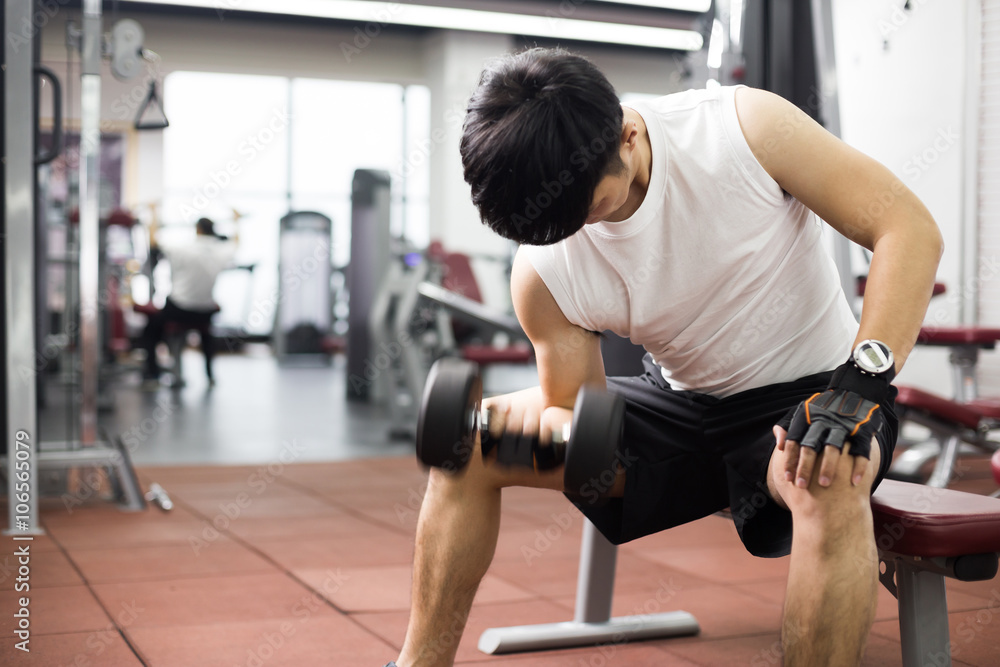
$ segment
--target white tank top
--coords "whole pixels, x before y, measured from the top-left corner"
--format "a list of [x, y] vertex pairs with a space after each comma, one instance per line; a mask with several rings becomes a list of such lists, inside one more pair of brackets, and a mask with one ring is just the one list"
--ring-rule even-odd
[[783, 192], [752, 154], [737, 120], [734, 86], [707, 90], [691, 90], [633, 106], [645, 122], [652, 148], [652, 173], [647, 193], [637, 212], [622, 222], [596, 222], [556, 245], [521, 247], [570, 322], [590, 331], [610, 330], [645, 347], [673, 388], [723, 396], [832, 369], [846, 361], [859, 326], [842, 291], [834, 262], [823, 246], [821, 223], [808, 208]]

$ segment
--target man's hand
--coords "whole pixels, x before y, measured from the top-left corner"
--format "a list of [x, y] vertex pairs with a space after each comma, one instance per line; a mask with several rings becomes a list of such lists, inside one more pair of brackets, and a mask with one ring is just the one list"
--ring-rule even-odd
[[850, 443], [849, 453], [854, 459], [851, 484], [860, 485], [866, 467], [869, 462], [873, 437], [883, 424], [884, 407], [891, 412], [896, 389], [890, 384], [896, 373], [892, 367], [878, 374], [865, 373], [855, 364], [853, 356], [833, 371], [826, 391], [819, 392], [800, 404], [794, 413], [787, 433], [778, 427], [774, 430], [779, 451], [785, 451], [785, 480], [801, 488], [808, 488], [818, 454], [825, 454], [820, 466], [819, 485], [825, 487], [830, 486], [834, 478], [836, 462], [844, 445]]
[[821, 452], [826, 454], [821, 461], [819, 484], [828, 487], [834, 479], [837, 461], [840, 451], [845, 444], [850, 443], [849, 453], [855, 457], [852, 481], [855, 485], [860, 482], [869, 458], [874, 434], [882, 424], [882, 413], [878, 404], [846, 389], [832, 388], [816, 394], [800, 405], [794, 415], [788, 431], [775, 427], [777, 446], [782, 452], [787, 449], [785, 479], [793, 482], [801, 488], [806, 488], [811, 478], [816, 459]]
[[[820, 454], [811, 449], [803, 447], [794, 441], [788, 441], [785, 429], [777, 425], [773, 427], [778, 449], [782, 451], [787, 450], [785, 480], [794, 483], [800, 488], [807, 488], [815, 465], [816, 459]], [[819, 485], [826, 487], [831, 485], [835, 477], [835, 472], [838, 459], [839, 450], [828, 446], [824, 451], [820, 469]], [[856, 486], [861, 483], [866, 468], [869, 462], [865, 457], [855, 457], [852, 475], [852, 485]]]
[[499, 440], [505, 433], [519, 433], [525, 436], [538, 436], [541, 446], [547, 446], [551, 440], [551, 434], [572, 420], [573, 410], [556, 406], [545, 407], [543, 395], [539, 387], [485, 399], [482, 406], [490, 412], [490, 436]]

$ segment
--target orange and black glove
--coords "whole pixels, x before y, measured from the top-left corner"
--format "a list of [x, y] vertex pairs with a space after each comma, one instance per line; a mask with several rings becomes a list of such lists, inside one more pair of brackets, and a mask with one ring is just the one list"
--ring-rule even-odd
[[798, 406], [787, 432], [787, 438], [820, 453], [825, 446], [830, 445], [840, 450], [849, 442], [851, 455], [870, 458], [871, 439], [881, 426], [883, 418], [881, 406], [887, 403], [891, 405], [891, 383], [893, 373], [873, 376], [862, 372], [850, 361], [836, 370], [826, 391], [817, 393]]

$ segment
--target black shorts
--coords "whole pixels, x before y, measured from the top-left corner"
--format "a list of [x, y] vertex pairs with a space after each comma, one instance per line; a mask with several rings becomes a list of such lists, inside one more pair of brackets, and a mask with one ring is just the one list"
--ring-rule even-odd
[[[759, 557], [779, 557], [791, 552], [791, 513], [777, 505], [767, 490], [767, 469], [775, 443], [772, 427], [777, 424], [787, 429], [797, 405], [811, 395], [826, 389], [833, 371], [807, 376], [794, 381], [756, 388], [723, 398], [671, 389], [647, 353], [644, 360], [645, 374], [635, 377], [608, 378], [608, 390], [626, 398], [626, 413], [621, 461], [625, 467], [626, 479], [624, 495], [597, 509], [584, 502], [576, 504], [610, 542], [620, 544], [730, 508], [736, 528], [748, 552]], [[899, 425], [892, 405], [884, 405], [883, 427], [875, 434], [881, 450], [881, 463], [874, 487], [881, 481], [890, 465]]]

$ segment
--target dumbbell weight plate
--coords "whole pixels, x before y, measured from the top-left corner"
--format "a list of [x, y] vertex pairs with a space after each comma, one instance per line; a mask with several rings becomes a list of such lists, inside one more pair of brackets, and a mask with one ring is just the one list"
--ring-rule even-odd
[[482, 394], [482, 384], [478, 364], [460, 359], [444, 358], [435, 362], [428, 375], [419, 415], [416, 437], [416, 448], [418, 459], [425, 465], [454, 470], [459, 470], [467, 464], [474, 446]]
[[616, 457], [624, 426], [625, 404], [621, 397], [595, 388], [582, 387], [579, 391], [575, 404], [570, 430], [570, 439], [567, 444], [564, 477], [566, 493], [572, 500], [598, 506], [606, 502], [605, 494], [609, 492], [616, 478]]

